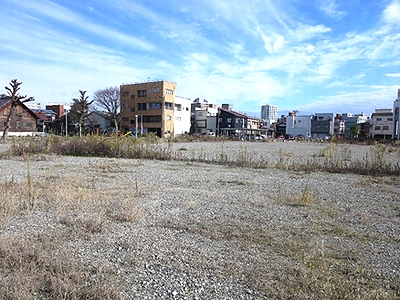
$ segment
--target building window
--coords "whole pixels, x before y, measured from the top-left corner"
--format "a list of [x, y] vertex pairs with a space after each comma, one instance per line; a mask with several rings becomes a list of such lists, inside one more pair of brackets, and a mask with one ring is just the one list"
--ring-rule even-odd
[[181, 117], [175, 117], [176, 122], [177, 121], [181, 121]]
[[134, 125], [135, 124], [135, 120], [133, 119], [131, 119], [130, 122], [131, 125]]
[[127, 97], [129, 95], [129, 91], [124, 91], [123, 93], [122, 91], [122, 96], [125, 97]]
[[393, 118], [388, 118], [388, 121], [393, 121]]
[[135, 107], [131, 107], [130, 110], [131, 112], [135, 112]]
[[182, 105], [178, 104], [175, 104], [175, 109], [178, 111], [182, 111]]
[[128, 122], [129, 120], [129, 118], [127, 117], [123, 117], [122, 120], [124, 122]]
[[147, 108], [147, 104], [145, 103], [138, 103], [138, 110], [146, 110]]
[[151, 93], [156, 93], [160, 91], [160, 89], [158, 88], [151, 88], [153, 89], [149, 89], [148, 92]]
[[382, 128], [379, 126], [375, 126], [375, 130], [380, 130]]
[[167, 94], [173, 95], [173, 91], [169, 89], [166, 89], [165, 93], [166, 91], [166, 95]]
[[196, 127], [199, 128], [206, 128], [206, 120], [200, 120], [196, 121]]
[[186, 111], [189, 111], [189, 107], [186, 107]]
[[143, 122], [146, 123], [161, 123], [161, 116], [159, 115], [157, 116], [143, 116]]
[[389, 130], [389, 126], [383, 126], [382, 129], [385, 130]]
[[135, 99], [135, 95], [133, 95], [135, 94], [131, 95], [131, 99]]
[[165, 102], [165, 109], [169, 109], [169, 110], [173, 109], [173, 103], [167, 102]]
[[382, 121], [382, 118], [376, 118], [376, 121]]
[[198, 116], [203, 116], [203, 112], [198, 112]]
[[161, 109], [161, 103], [149, 103], [149, 109]]
[[17, 121], [16, 124], [16, 128], [22, 128], [22, 122], [21, 121]]
[[138, 90], [138, 98], [146, 98], [147, 96], [147, 90]]
[[227, 123], [231, 123], [232, 122], [232, 118], [227, 118]]
[[33, 126], [34, 125], [30, 122], [26, 123], [26, 125], [27, 128], [32, 128]]

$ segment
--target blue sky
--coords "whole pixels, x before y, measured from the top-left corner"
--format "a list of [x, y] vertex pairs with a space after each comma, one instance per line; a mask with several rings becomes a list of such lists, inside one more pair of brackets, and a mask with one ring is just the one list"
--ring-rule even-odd
[[20, 93], [35, 97], [43, 106], [48, 102], [70, 104], [72, 98], [79, 97], [79, 90], [86, 90], [90, 97], [96, 90], [125, 83], [164, 79], [177, 82], [177, 95], [189, 98], [205, 97], [209, 102], [220, 104], [229, 103], [236, 109], [259, 117], [261, 104], [277, 105], [280, 113], [297, 109], [301, 115], [319, 112], [334, 112], [371, 113], [376, 108], [391, 108], [400, 86], [400, 0], [375, 1], [357, 0], [264, 1], [220, 0], [163, 0], [141, 1], [133, 0], [97, 1], [0, 0], [0, 81], [5, 87], [14, 77], [23, 82]]

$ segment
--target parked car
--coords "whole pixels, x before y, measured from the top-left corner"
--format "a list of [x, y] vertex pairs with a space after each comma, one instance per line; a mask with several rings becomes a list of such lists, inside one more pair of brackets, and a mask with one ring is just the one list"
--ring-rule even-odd
[[295, 139], [294, 135], [288, 134], [286, 134], [285, 137], [287, 140], [295, 140]]
[[281, 135], [277, 137], [278, 140], [283, 141], [285, 140], [285, 136], [283, 135]]

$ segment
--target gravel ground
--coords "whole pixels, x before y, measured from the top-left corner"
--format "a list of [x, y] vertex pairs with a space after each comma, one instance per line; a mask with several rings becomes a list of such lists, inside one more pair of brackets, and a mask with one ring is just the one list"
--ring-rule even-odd
[[[383, 299], [400, 298], [400, 182], [398, 178], [320, 173], [291, 172], [282, 170], [241, 168], [192, 162], [39, 156], [28, 163], [19, 158], [0, 160], [0, 182], [26, 182], [28, 169], [34, 185], [44, 181], [49, 181], [49, 189], [56, 188], [50, 184], [52, 179], [59, 181], [71, 176], [88, 183], [90, 189], [113, 192], [140, 207], [141, 217], [132, 222], [109, 222], [101, 231], [86, 238], [78, 236], [65, 242], [62, 246], [77, 260], [89, 268], [108, 268], [119, 283], [119, 298], [125, 299], [330, 299], [328, 288], [324, 291], [319, 282], [332, 283], [334, 289], [340, 289], [337, 285], [352, 286], [352, 280], [357, 290], [344, 297], [350, 299], [369, 299], [371, 294]], [[283, 155], [294, 159], [305, 160], [326, 148], [325, 144], [300, 142], [252, 143], [235, 142], [217, 143], [201, 142], [164, 145], [168, 149], [187, 157], [217, 157], [224, 153], [230, 157], [235, 157], [244, 151], [256, 158], [276, 160]], [[30, 236], [60, 227], [60, 217], [55, 211], [42, 209], [33, 214], [15, 216], [0, 226], [0, 237], [5, 238], [25, 234]], [[367, 146], [347, 145], [344, 151], [354, 157], [363, 157], [370, 151]], [[320, 274], [332, 274], [334, 268], [345, 268], [342, 281], [319, 279]], [[362, 280], [375, 282], [368, 285]]]

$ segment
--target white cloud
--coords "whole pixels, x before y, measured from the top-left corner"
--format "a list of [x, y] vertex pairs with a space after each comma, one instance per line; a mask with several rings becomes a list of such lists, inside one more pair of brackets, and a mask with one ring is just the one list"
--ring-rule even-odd
[[383, 12], [383, 20], [389, 23], [397, 24], [399, 23], [400, 9], [400, 5], [399, 1], [394, 1], [389, 5], [388, 5], [386, 9]]
[[325, 26], [320, 24], [320, 25], [311, 26], [306, 24], [301, 24], [301, 23], [296, 26], [296, 28], [289, 31], [290, 33], [291, 40], [293, 40], [297, 42], [301, 42], [309, 40], [317, 36], [320, 36], [331, 31], [331, 28], [329, 28]]
[[274, 34], [271, 36], [266, 36], [262, 34], [262, 38], [264, 42], [264, 48], [269, 52], [267, 53], [273, 54], [279, 51], [283, 46], [285, 42], [283, 36], [278, 34]]
[[393, 104], [393, 100], [396, 96], [394, 91], [397, 91], [397, 87], [393, 86], [366, 86], [364, 91], [355, 92], [353, 91], [344, 91], [333, 96], [327, 97], [323, 97], [308, 104], [299, 106], [298, 111], [305, 111], [313, 113], [317, 112], [321, 112], [321, 110], [337, 113], [351, 112], [352, 113], [364, 113], [368, 115], [372, 113], [375, 109], [382, 108], [392, 108]]
[[[21, 4], [24, 9], [29, 9], [30, 11], [34, 11], [40, 15], [64, 23], [68, 23], [69, 26], [80, 28], [95, 34], [102, 38], [117, 42], [122, 44], [129, 45], [134, 48], [141, 48], [148, 51], [154, 50], [154, 46], [142, 38], [138, 38], [121, 32], [117, 30], [94, 23], [68, 9], [49, 1], [36, 2], [34, 1], [25, 1]], [[58, 35], [65, 35], [65, 32], [59, 32]], [[25, 26], [33, 26], [30, 22], [29, 24], [25, 24]], [[46, 27], [43, 22], [39, 25]]]
[[396, 78], [400, 78], [400, 73], [389, 73], [384, 75], [387, 75], [385, 76]]
[[321, 2], [320, 10], [324, 12], [329, 16], [336, 19], [339, 19], [345, 15], [346, 13], [338, 8], [339, 6], [335, 0], [326, 0]]

